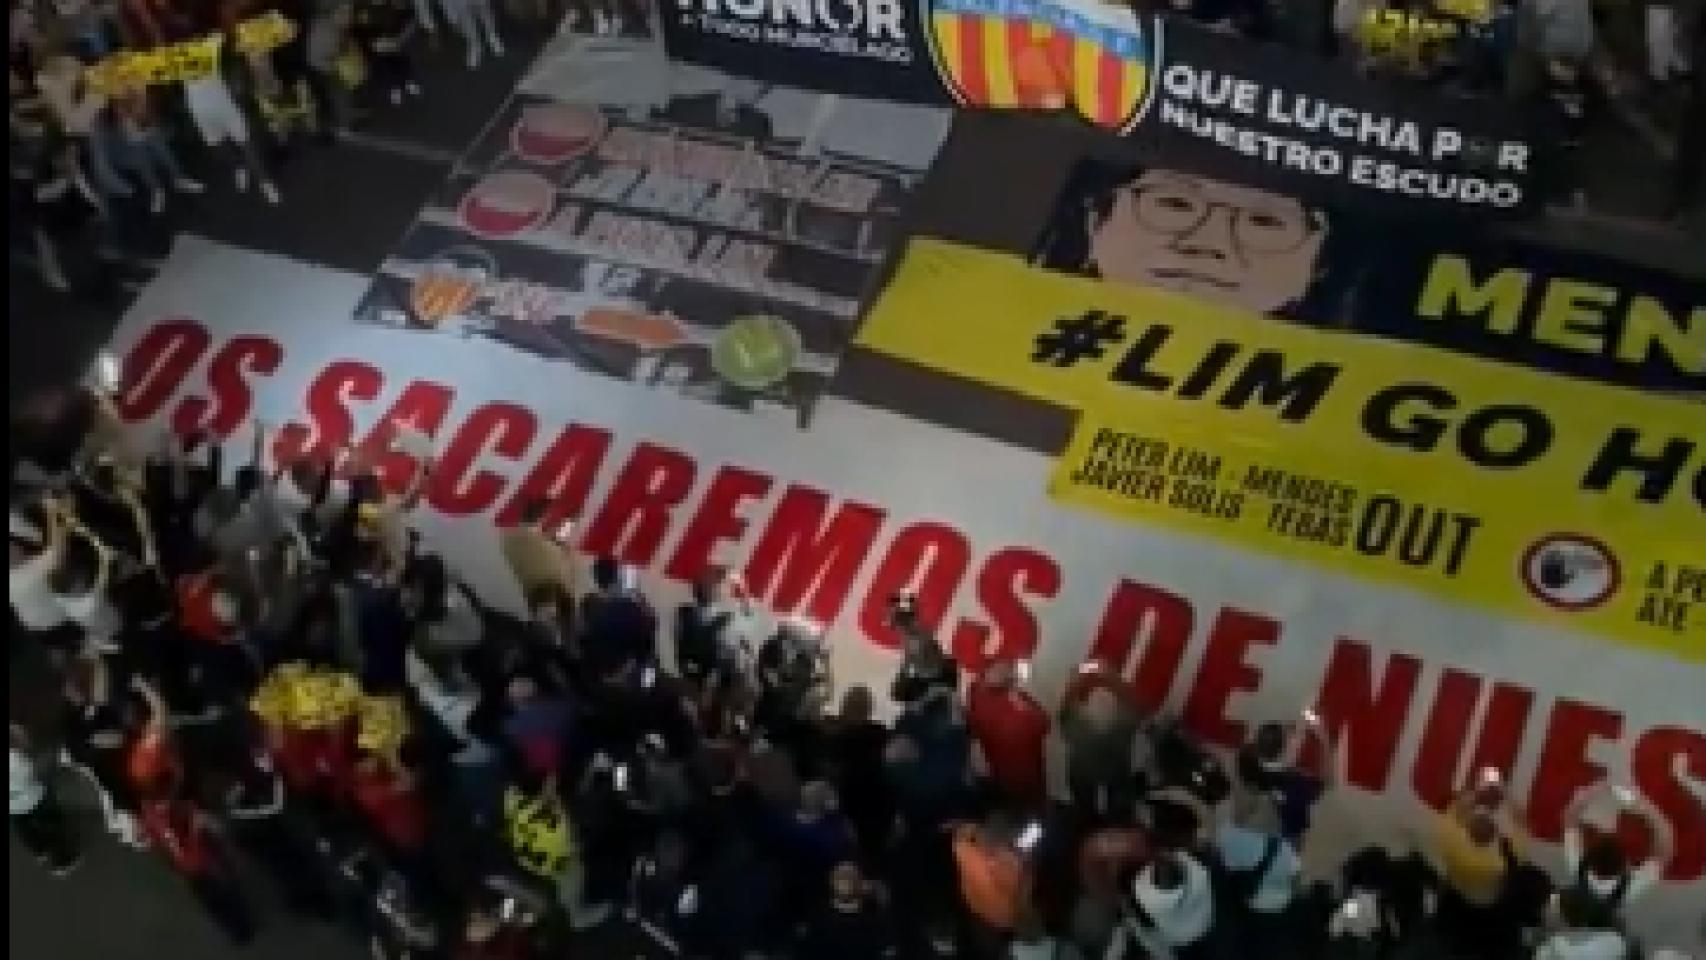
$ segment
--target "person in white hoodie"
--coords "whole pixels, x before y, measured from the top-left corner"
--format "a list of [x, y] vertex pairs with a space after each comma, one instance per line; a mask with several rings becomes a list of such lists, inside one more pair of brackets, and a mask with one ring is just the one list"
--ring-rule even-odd
[[22, 626], [30, 632], [47, 633], [64, 625], [68, 617], [49, 587], [50, 577], [59, 564], [64, 542], [64, 529], [57, 506], [50, 500], [33, 507], [25, 509], [13, 507], [9, 513], [9, 534], [10, 552], [9, 593], [14, 614]]
[[82, 627], [84, 648], [111, 649], [122, 623], [107, 591], [118, 562], [112, 551], [78, 522], [67, 506], [52, 497], [25, 511], [14, 509], [9, 513], [10, 557], [9, 591], [15, 615], [27, 630], [43, 634], [66, 626]]

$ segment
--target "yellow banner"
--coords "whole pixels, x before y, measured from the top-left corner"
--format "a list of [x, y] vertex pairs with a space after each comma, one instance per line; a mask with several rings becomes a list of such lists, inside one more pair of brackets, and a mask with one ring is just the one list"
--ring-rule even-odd
[[1296, 328], [1181, 296], [1039, 271], [1015, 258], [918, 239], [859, 334], [862, 347], [1081, 412], [1078, 430], [1055, 471], [1055, 497], [1129, 519], [1215, 536], [1307, 563], [1421, 589], [1439, 596], [1706, 662], [1706, 412], [1696, 405], [1411, 345]]
[[[120, 52], [88, 67], [84, 75], [92, 90], [110, 96], [132, 93], [150, 86], [160, 86], [202, 79], [217, 70], [225, 36], [216, 34], [198, 39], [176, 43], [150, 50]], [[289, 42], [294, 35], [295, 27], [279, 13], [270, 12], [238, 24], [235, 31], [238, 52], [249, 55], [269, 52]]]

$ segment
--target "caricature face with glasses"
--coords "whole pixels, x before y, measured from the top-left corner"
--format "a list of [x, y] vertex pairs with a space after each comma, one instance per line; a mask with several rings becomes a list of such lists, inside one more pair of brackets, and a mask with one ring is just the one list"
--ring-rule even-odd
[[1318, 262], [1326, 235], [1326, 222], [1296, 200], [1261, 190], [1168, 171], [1151, 170], [1113, 191], [1104, 208], [1089, 212], [1089, 264], [1102, 279], [1175, 291], [1267, 314], [1274, 313], [1304, 298], [1318, 273]]

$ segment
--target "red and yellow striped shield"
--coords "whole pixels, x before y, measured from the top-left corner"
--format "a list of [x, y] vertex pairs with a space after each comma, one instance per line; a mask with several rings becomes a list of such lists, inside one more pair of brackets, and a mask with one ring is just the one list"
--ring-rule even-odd
[[995, 4], [987, 0], [933, 0], [929, 22], [937, 68], [962, 106], [1001, 109], [1073, 110], [1093, 124], [1124, 133], [1138, 120], [1147, 101], [1154, 46], [1151, 29], [1125, 6], [1093, 0], [1033, 0]]

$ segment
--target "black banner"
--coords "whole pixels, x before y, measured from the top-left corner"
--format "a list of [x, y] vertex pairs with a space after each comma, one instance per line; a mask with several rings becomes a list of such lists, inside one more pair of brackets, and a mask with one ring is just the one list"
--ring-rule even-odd
[[1706, 399], [1706, 282], [1607, 258], [1508, 241], [1440, 237], [1428, 242], [1400, 240], [1370, 248], [1357, 285], [1352, 327], [1359, 331], [1421, 342], [1581, 378]]
[[1535, 157], [1519, 123], [1506, 112], [1474, 100], [1443, 100], [1349, 73], [1332, 63], [1208, 30], [1170, 24], [1154, 102], [1131, 134], [1137, 146], [1171, 166], [1359, 210], [1415, 214], [1477, 211], [1492, 216], [1526, 213], [1540, 198], [1530, 188]]
[[954, 104], [937, 71], [918, 0], [726, 0], [661, 0], [658, 6], [666, 48], [673, 59], [755, 77], [764, 81], [830, 93], [915, 104], [948, 106]]
[[[359, 322], [507, 346], [590, 372], [806, 427], [835, 371], [882, 263], [900, 238], [900, 211], [938, 146], [945, 123], [878, 138], [845, 116], [835, 98], [713, 77], [682, 77], [670, 96], [645, 109], [519, 94], [463, 159], [381, 270], [356, 316]], [[884, 104], [876, 108], [896, 117], [921, 111]]]
[[1167, 165], [1332, 203], [1407, 215], [1518, 216], [1537, 205], [1535, 158], [1519, 117], [1488, 102], [1440, 99], [1419, 88], [1359, 75], [1325, 60], [1092, 0], [675, 0], [664, 16], [665, 45], [676, 58], [833, 93], [990, 109], [1071, 111], [1096, 126], [1128, 136], [1144, 154], [1161, 157]]
[[1393, 230], [1388, 221], [1264, 188], [1158, 167], [1116, 164], [1094, 159], [1080, 163], [1035, 254], [1040, 265], [1121, 283], [1168, 289], [1266, 315], [1280, 321], [1417, 342], [1559, 374], [1656, 392], [1706, 398], [1706, 301], [1700, 281], [1575, 252], [1498, 239], [1467, 239], [1461, 230]]

